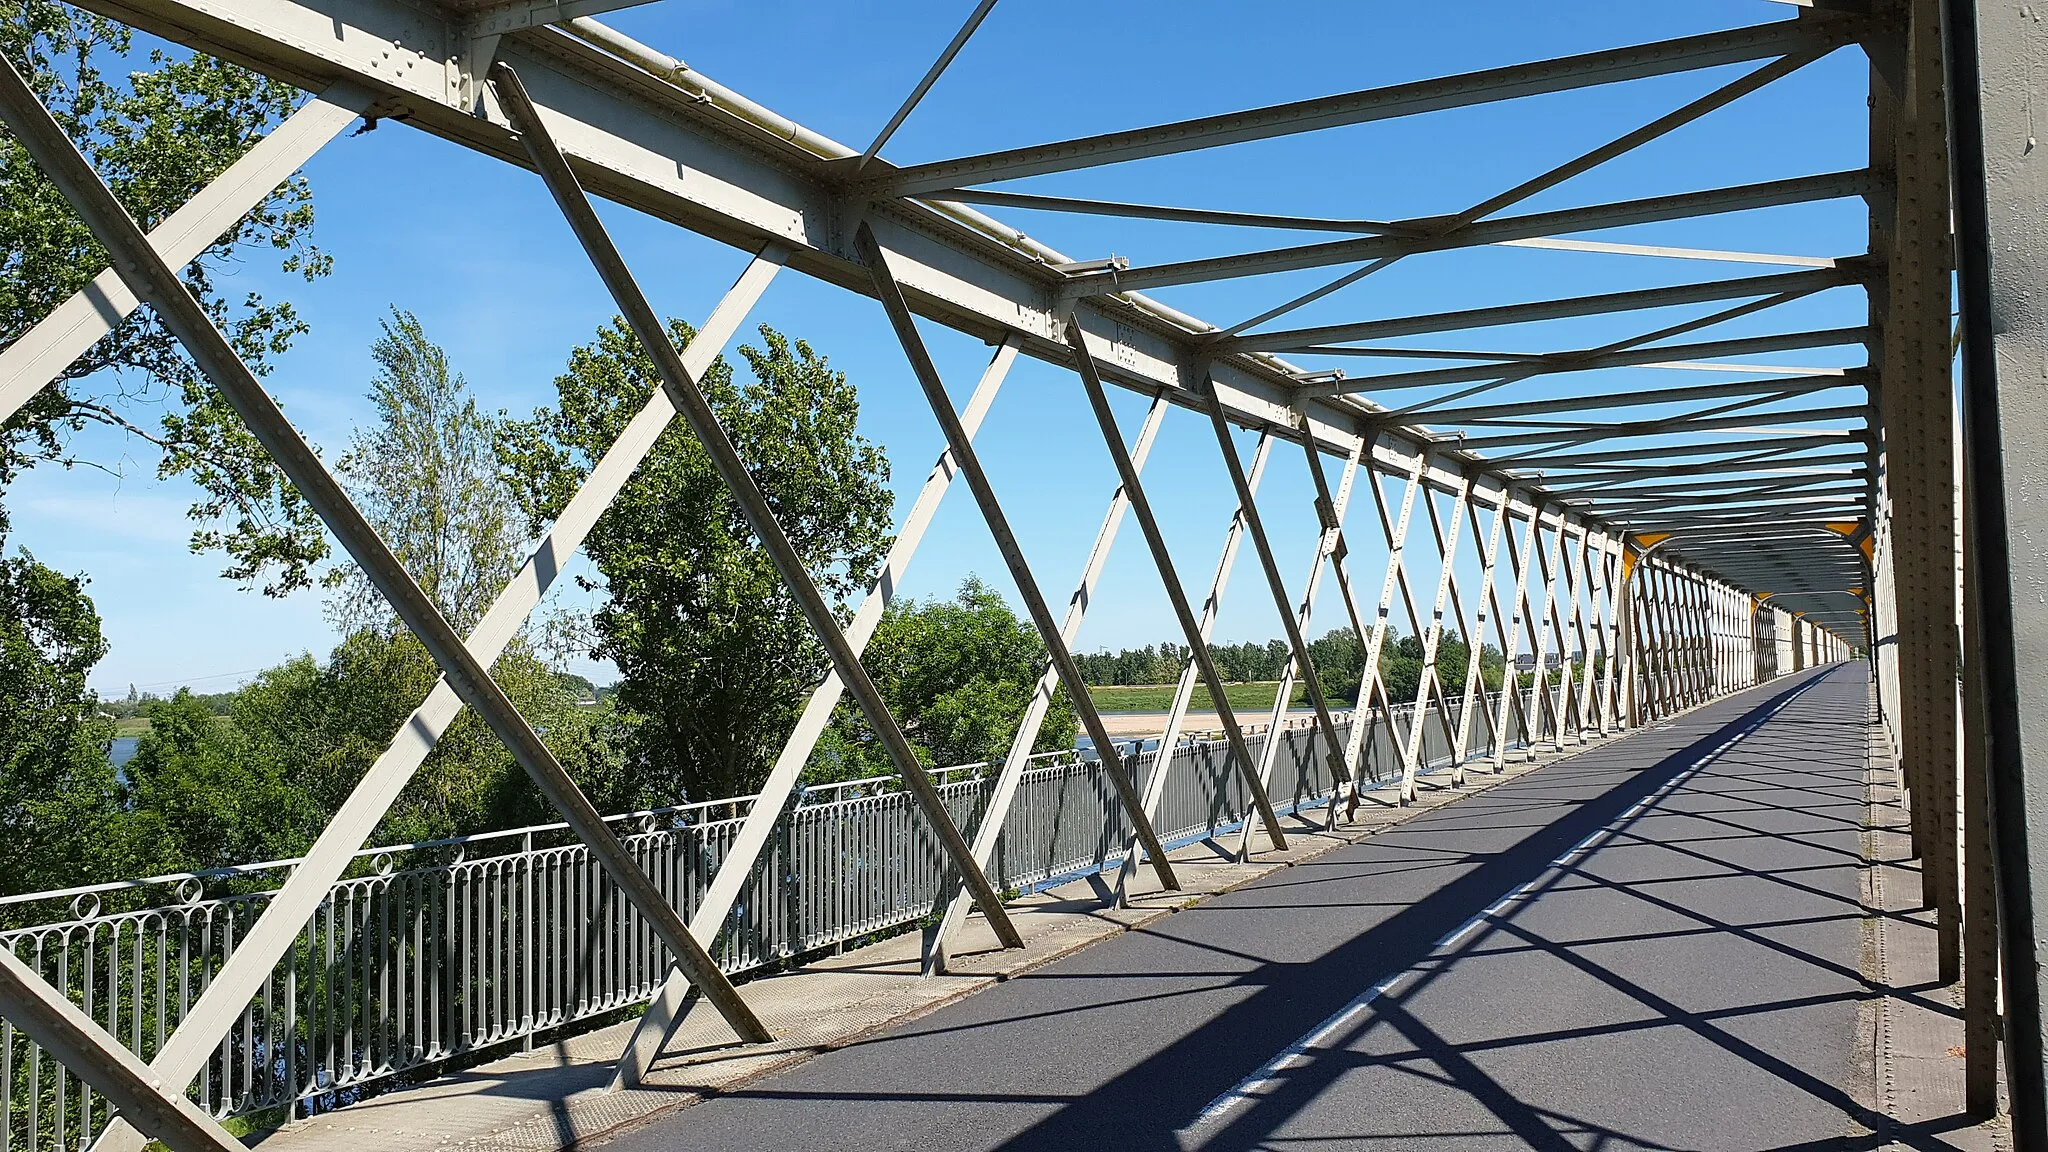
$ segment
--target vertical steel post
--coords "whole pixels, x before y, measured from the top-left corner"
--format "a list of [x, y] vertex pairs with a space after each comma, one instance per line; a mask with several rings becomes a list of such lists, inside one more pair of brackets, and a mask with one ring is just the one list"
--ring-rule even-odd
[[1599, 733], [1604, 737], [1616, 731], [1618, 718], [1615, 696], [1622, 643], [1620, 632], [1622, 609], [1617, 591], [1619, 549], [1622, 545], [1619, 533], [1609, 532], [1604, 536], [1600, 553], [1600, 579], [1597, 593], [1603, 606], [1598, 626], [1598, 635], [1602, 664], [1602, 673], [1598, 690], [1597, 719]]
[[[1002, 765], [971, 845], [976, 860], [987, 867], [1003, 830], [1018, 787], [1055, 692], [1060, 686], [1059, 669], [1048, 660]], [[1112, 497], [1060, 627], [1063, 643], [1074, 643], [1129, 504], [1129, 496], [1119, 484]], [[941, 894], [945, 912], [927, 950], [924, 965], [927, 975], [945, 971], [950, 962], [950, 943], [970, 909], [965, 892], [956, 890], [949, 898]], [[1141, 473], [1169, 404], [1162, 395], [1153, 400], [1131, 450], [1133, 469]], [[1140, 799], [1143, 824], [1134, 821], [1134, 838], [1142, 847], [1144, 839], [1135, 834], [1138, 827], [1151, 831], [1150, 816]], [[1015, 348], [1015, 340], [1004, 345]]]
[[[1383, 584], [1382, 598], [1373, 628], [1367, 628], [1350, 579], [1348, 566], [1349, 546], [1340, 538], [1339, 547], [1329, 558], [1340, 596], [1353, 632], [1365, 646], [1360, 684], [1344, 754], [1345, 766], [1354, 783], [1346, 815], [1354, 815], [1361, 796], [1357, 784], [1367, 772], [1364, 761], [1367, 738], [1379, 723], [1386, 724], [1391, 735], [1396, 731], [1392, 706], [1378, 670], [1385, 636], [1391, 583]], [[1389, 529], [1382, 503], [1378, 474], [1371, 455], [1375, 438], [1371, 433], [1361, 438], [1361, 464], [1365, 480], [1374, 496], [1389, 543], [1389, 581], [1405, 536], [1405, 526], [1397, 533]], [[1415, 473], [1410, 477], [1410, 491], [1418, 482], [1424, 458], [1418, 457]], [[1320, 460], [1311, 460], [1312, 477], [1320, 469]]]
[[[1054, 619], [999, 501], [932, 362], [886, 258], [866, 221], [856, 229], [856, 245], [869, 268], [873, 285], [996, 546], [1071, 701], [1093, 743], [1104, 775], [1108, 778], [1137, 835], [1163, 888], [1173, 890], [1180, 888], [1168, 857], [1143, 811], [1142, 800], [1095, 705], [1059, 623]], [[1136, 472], [1133, 468], [1125, 486], [1135, 487]], [[983, 865], [974, 860], [977, 873]]]
[[[1146, 494], [1124, 444], [1097, 367], [1077, 319], [1069, 315], [1064, 335], [1075, 356], [1077, 369], [1106, 446], [1131, 503], [1132, 512], [1147, 543], [1163, 587], [1211, 696], [1257, 817], [1263, 822], [1275, 849], [1286, 849], [1284, 833], [1257, 771], [1198, 620], [1194, 616]], [[1256, 511], [1251, 507], [1248, 483], [1241, 482], [1235, 485], [1247, 531], [1256, 533]]]
[[1694, 614], [1700, 634], [1699, 646], [1702, 671], [1703, 699], [1716, 697], [1719, 692], [1717, 673], [1718, 668], [1713, 645], [1713, 623], [1711, 611], [1712, 582], [1703, 575], [1696, 574], [1694, 592], [1695, 609]]
[[1639, 550], [1623, 583], [1628, 622], [1626, 688], [1627, 693], [1626, 710], [1627, 723], [1630, 728], [1641, 727], [1654, 716], [1655, 700], [1652, 681], [1655, 654], [1652, 649], [1652, 611], [1649, 595], [1649, 556]]
[[1696, 568], [1690, 573], [1687, 588], [1687, 620], [1694, 639], [1695, 661], [1698, 667], [1699, 700], [1704, 701], [1712, 698], [1715, 691], [1714, 674], [1711, 647], [1711, 632], [1707, 609], [1708, 582]]
[[[1438, 671], [1433, 669], [1425, 681], [1437, 699], [1436, 715], [1437, 725], [1447, 744], [1455, 738], [1455, 725], [1450, 715], [1452, 707]], [[1444, 549], [1446, 531], [1433, 499], [1424, 503], [1433, 538], [1441, 553]], [[1448, 600], [1454, 616], [1462, 616], [1457, 585], [1454, 576], [1448, 587]], [[1467, 487], [1466, 507], [1470, 507], [1469, 488], [1461, 473], [1461, 484]]]
[[1689, 707], [1697, 703], [1698, 686], [1693, 629], [1690, 618], [1689, 576], [1682, 565], [1674, 564], [1667, 572], [1670, 594], [1669, 606], [1679, 682], [1679, 696], [1682, 706]]
[[[1213, 381], [1206, 381], [1209, 389], [1207, 409], [1225, 466], [1244, 511], [1247, 530], [1281, 619], [1285, 635], [1310, 697], [1333, 780], [1333, 799], [1327, 822], [1331, 826], [1335, 821], [1335, 790], [1341, 790], [1350, 780], [1326, 696], [1294, 614], [1289, 609], [1287, 592], [1246, 479], [1245, 472], [1220, 400], [1215, 394]], [[1304, 428], [1303, 435], [1313, 437], [1313, 430]]]
[[1729, 608], [1728, 589], [1716, 581], [1712, 586], [1711, 607], [1712, 613], [1711, 617], [1715, 641], [1715, 655], [1718, 671], [1716, 682], [1717, 691], [1724, 692], [1730, 690], [1733, 686], [1731, 679], [1733, 668], [1729, 647]]
[[1583, 603], [1575, 628], [1582, 668], [1576, 695], [1577, 731], [1581, 744], [1588, 742], [1588, 729], [1599, 730], [1595, 717], [1596, 647], [1604, 646], [1600, 593], [1596, 580], [1595, 557], [1599, 558], [1603, 569], [1607, 538], [1605, 528], [1600, 531], [1598, 548], [1593, 546], [1593, 534], [1590, 529], [1582, 538], [1579, 555], [1580, 587]]
[[[1492, 722], [1484, 694], [1482, 658], [1485, 645], [1484, 630], [1489, 618], [1489, 609], [1498, 610], [1494, 586], [1495, 565], [1509, 508], [1509, 493], [1504, 484], [1485, 538], [1481, 555], [1480, 582], [1474, 601], [1476, 617], [1462, 623], [1470, 652], [1457, 732], [1452, 752], [1458, 775], [1456, 782], [1462, 784], [1464, 760], [1467, 756], [1474, 711], [1486, 711], [1490, 727]], [[1479, 538], [1478, 505], [1475, 501], [1468, 504], [1468, 516], [1475, 539]], [[1495, 744], [1500, 740], [1500, 733], [1489, 729]]]
[[1493, 758], [1495, 773], [1504, 771], [1508, 737], [1508, 716], [1511, 708], [1519, 714], [1521, 734], [1527, 748], [1533, 749], [1535, 737], [1519, 682], [1518, 662], [1520, 643], [1525, 631], [1528, 612], [1528, 580], [1539, 543], [1538, 526], [1542, 517], [1541, 506], [1532, 500], [1528, 520], [1523, 526], [1522, 545], [1517, 549], [1511, 533], [1506, 540], [1510, 561], [1515, 577], [1508, 615], [1496, 613], [1502, 633], [1504, 667], [1503, 682], [1497, 707], [1496, 733], [1497, 737]]
[[1699, 649], [1699, 629], [1697, 615], [1697, 579], [1694, 573], [1683, 567], [1673, 572], [1673, 613], [1678, 636], [1684, 676], [1684, 697], [1687, 705], [1696, 705], [1705, 698], [1706, 682]]
[[[1354, 708], [1352, 729], [1348, 737], [1344, 755], [1345, 767], [1354, 784], [1347, 809], [1347, 818], [1355, 812], [1359, 799], [1356, 783], [1358, 779], [1358, 762], [1370, 724], [1360, 727], [1358, 713], [1367, 700], [1368, 685], [1380, 719], [1387, 723], [1390, 736], [1396, 733], [1392, 703], [1388, 696], [1383, 676], [1378, 673], [1383, 642], [1374, 647], [1367, 661], [1371, 669], [1369, 677], [1362, 668], [1357, 704]], [[1340, 524], [1338, 529], [1337, 546], [1328, 556], [1355, 636], [1363, 637], [1363, 623], [1349, 578], [1348, 567], [1349, 547]], [[1369, 436], [1362, 436], [1357, 448], [1357, 455], [1366, 475], [1383, 528], [1391, 542], [1395, 534], [1387, 515], [1384, 498], [1371, 463]], [[1328, 504], [1329, 491], [1319, 455], [1311, 453], [1308, 459], [1310, 474], [1321, 500]], [[1421, 483], [1419, 471], [1413, 482]]]
[[491, 72], [500, 99], [550, 191], [655, 367], [670, 398], [699, 439], [839, 673], [880, 739], [953, 865], [963, 873], [997, 936], [1009, 947], [1023, 946], [997, 892], [977, 866], [928, 775], [846, 637], [831, 606], [827, 604], [681, 358], [614, 245], [555, 141], [548, 135], [514, 71], [501, 60]]
[[[1578, 704], [1589, 675], [1590, 662], [1583, 616], [1583, 594], [1589, 577], [1585, 559], [1590, 543], [1591, 527], [1582, 521], [1576, 546], [1564, 556], [1560, 576], [1570, 606], [1566, 616], [1560, 623], [1561, 693], [1560, 714], [1569, 718], [1569, 731], [1580, 744], [1584, 743], [1584, 713]], [[1560, 728], [1558, 749], [1562, 750], [1564, 731]], [[1576, 653], [1573, 648], [1574, 639], [1577, 643]]]
[[1692, 703], [1704, 703], [1711, 696], [1711, 670], [1708, 664], [1702, 607], [1702, 581], [1697, 568], [1690, 568], [1682, 574], [1679, 592], [1682, 627], [1685, 631], [1692, 672]]
[[[1359, 694], [1361, 709], [1370, 690], [1379, 702], [1380, 715], [1397, 741], [1401, 737], [1379, 670], [1390, 623], [1392, 600], [1403, 569], [1406, 540], [1410, 529], [1414, 504], [1425, 483], [1426, 457], [1419, 455], [1406, 478], [1398, 516], [1390, 519], [1377, 471], [1368, 452], [1365, 462], [1367, 480], [1375, 500], [1389, 552], [1380, 595], [1369, 636], [1361, 634], [1364, 644], [1362, 676]], [[1367, 730], [1355, 716], [1346, 757], [1348, 765], [1361, 765]]]
[[1683, 659], [1683, 641], [1676, 614], [1676, 577], [1674, 565], [1660, 557], [1653, 574], [1657, 591], [1657, 626], [1658, 648], [1662, 667], [1661, 686], [1663, 713], [1668, 716], [1684, 709], [1688, 705]]
[[[1998, 5], [1945, 0], [1944, 23], [1961, 325], [1963, 426], [1970, 551], [1964, 564], [1977, 639], [1967, 650], [1965, 673], [1977, 689], [1972, 717], [1983, 729], [1982, 807], [1990, 813], [1989, 853], [1996, 856], [1998, 927], [2002, 929], [2006, 1059], [2014, 1147], [2048, 1148], [2048, 1020], [2041, 985], [2048, 917], [2048, 730], [2048, 620], [2038, 590], [2040, 573], [2048, 570], [2048, 534], [2040, 501], [2030, 498], [2048, 469], [2048, 395], [2041, 387], [2041, 365], [2048, 362], [2048, 320], [2040, 306], [2042, 283], [2048, 283], [2048, 236], [2043, 233], [2040, 205], [2048, 202], [2048, 177], [2038, 161], [2038, 118], [2048, 103], [2048, 28]], [[1969, 883], [1973, 901], [1989, 886], [1973, 865]], [[1917, 60], [1925, 32], [1915, 27], [1913, 56]]]
[[1664, 631], [1662, 563], [1660, 558], [1647, 558], [1638, 565], [1636, 582], [1639, 586], [1642, 613], [1643, 688], [1647, 706], [1646, 715], [1649, 719], [1661, 719], [1669, 714], [1671, 705], [1668, 651]]
[[1696, 705], [1706, 698], [1708, 686], [1706, 672], [1700, 648], [1701, 644], [1698, 610], [1698, 578], [1696, 572], [1688, 567], [1679, 570], [1676, 577], [1675, 599], [1674, 608], [1683, 642], [1686, 659], [1688, 704]]
[[[1404, 802], [1413, 803], [1418, 797], [1417, 776], [1423, 739], [1423, 717], [1428, 706], [1431, 686], [1436, 677], [1436, 662], [1442, 636], [1444, 614], [1453, 579], [1456, 549], [1472, 482], [1467, 474], [1455, 492], [1447, 530], [1441, 525], [1435, 511], [1433, 497], [1428, 496], [1430, 517], [1442, 558], [1432, 613], [1422, 638], [1423, 654], [1415, 700], [1411, 712], [1411, 725], [1402, 754], [1402, 794]], [[1448, 710], [1440, 705], [1441, 713], [1447, 721]]]
[[[1317, 479], [1316, 508], [1321, 529], [1297, 614], [1299, 628], [1306, 637], [1327, 560], [1343, 547], [1343, 524], [1361, 458], [1367, 446], [1361, 437], [1348, 457], [1336, 494], [1332, 495], [1321, 481], [1319, 450], [1306, 436], [1303, 441], [1311, 475]], [[1268, 724], [1268, 738], [1260, 749], [1259, 778], [1270, 786], [1273, 768], [1282, 742], [1277, 735], [1282, 731], [1296, 678], [1296, 667], [1291, 662], [1283, 670]], [[1238, 857], [1249, 858], [1253, 824], [1247, 820], [1240, 830]], [[1333, 785], [1329, 803], [1333, 810], [1341, 790]], [[1360, 722], [1354, 706], [1353, 724]]]
[[1556, 730], [1561, 730], [1563, 717], [1556, 715], [1547, 672], [1550, 641], [1554, 632], [1561, 638], [1561, 630], [1557, 625], [1555, 604], [1562, 546], [1569, 527], [1569, 515], [1560, 508], [1557, 523], [1546, 548], [1538, 549], [1532, 556], [1543, 588], [1540, 600], [1531, 606], [1529, 617], [1534, 630], [1535, 654], [1534, 678], [1530, 691], [1530, 711], [1536, 727], [1530, 737], [1530, 755], [1534, 757], [1536, 744], [1541, 740], [1545, 717], [1549, 716]]
[[[1394, 566], [1397, 589], [1417, 643], [1421, 644], [1427, 628], [1418, 609], [1409, 577], [1404, 548], [1400, 563]], [[1419, 685], [1434, 693], [1440, 705], [1433, 715], [1447, 741], [1455, 738], [1448, 712], [1448, 701], [1439, 679], [1432, 674], [1419, 678]], [[1425, 456], [1416, 481], [1422, 485], [1420, 498], [1435, 535], [1440, 544], [1442, 530], [1433, 496], [1428, 486]], [[1375, 486], [1376, 506], [1384, 530], [1390, 537], [1394, 530], [1390, 510], [1380, 490]], [[1416, 708], [1409, 714], [1410, 731], [1429, 720], [1426, 708]], [[1397, 735], [1394, 742], [1397, 751], [1405, 746], [1407, 738]], [[1426, 703], [1428, 696], [1426, 691], [1422, 698]]]
[[[798, 786], [802, 772], [844, 694], [844, 682], [830, 670], [811, 695], [690, 920], [690, 931], [708, 948], [721, 930]], [[943, 448], [845, 632], [857, 652], [863, 652], [878, 627], [958, 470], [949, 448]], [[688, 984], [672, 972], [641, 1017], [616, 1066], [613, 1088], [639, 1084], [669, 1040], [686, 1021], [696, 1001], [686, 999]], [[970, 437], [977, 432], [1018, 354], [1014, 343], [999, 345], [961, 414], [960, 421]], [[674, 412], [659, 389], [649, 404], [660, 403], [665, 422]], [[698, 344], [695, 340], [685, 354], [687, 363]], [[709, 327], [699, 338], [708, 339]]]
[[[1202, 682], [1202, 664], [1191, 655], [1178, 678], [1175, 695], [1158, 743], [1159, 757], [1152, 775], [1148, 780], [1144, 800], [1147, 817], [1156, 820], [1189, 706], [1198, 683]], [[1234, 508], [1221, 553], [1197, 627], [1197, 645], [1206, 650], [1243, 536], [1242, 508]], [[1119, 906], [1124, 903], [1130, 879], [1139, 863], [1136, 840], [1128, 839], [1114, 888]], [[1250, 462], [1248, 481], [1255, 495], [1260, 485], [1273, 441], [1270, 432], [1262, 430]], [[1275, 841], [1275, 847], [1284, 847], [1284, 839]]]

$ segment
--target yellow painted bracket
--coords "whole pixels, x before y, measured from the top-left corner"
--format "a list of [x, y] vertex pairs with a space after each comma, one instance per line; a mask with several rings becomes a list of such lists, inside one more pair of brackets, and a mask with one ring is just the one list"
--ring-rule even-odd
[[1856, 546], [1868, 564], [1874, 565], [1874, 533], [1869, 531], [1869, 521], [1860, 519], [1855, 521], [1829, 522], [1825, 524], [1826, 528], [1839, 534]]
[[1672, 533], [1644, 533], [1634, 535], [1628, 539], [1627, 543], [1635, 549], [1632, 553], [1628, 547], [1623, 548], [1622, 565], [1622, 582], [1626, 585], [1635, 567], [1643, 556], [1651, 548], [1671, 537]]

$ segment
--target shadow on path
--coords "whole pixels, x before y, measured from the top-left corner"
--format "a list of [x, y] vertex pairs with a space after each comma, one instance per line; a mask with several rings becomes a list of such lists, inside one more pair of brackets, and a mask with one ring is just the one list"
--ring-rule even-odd
[[[1354, 1146], [1596, 1148], [1671, 1147], [1670, 1136], [1699, 1126], [1685, 1111], [1705, 1093], [1748, 1092], [1747, 1119], [1689, 1147], [1873, 1148], [1881, 1122], [1851, 1085], [1857, 1004], [1888, 993], [1859, 974], [1864, 682], [1855, 666], [1839, 666], [1738, 695], [1329, 853], [912, 1022], [622, 1137], [617, 1148], [930, 1148], [1171, 1150]], [[1377, 984], [1391, 986], [1280, 1067], [1268, 1064]], [[1644, 1069], [1675, 1058], [1696, 1062], [1698, 1083], [1642, 1083]], [[1243, 1094], [1197, 1128], [1194, 1121], [1234, 1087]]]

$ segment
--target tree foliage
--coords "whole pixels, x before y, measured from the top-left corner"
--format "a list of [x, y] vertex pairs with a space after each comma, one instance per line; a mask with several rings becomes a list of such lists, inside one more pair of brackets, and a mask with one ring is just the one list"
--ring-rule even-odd
[[[825, 674], [825, 661], [807, 623], [700, 444], [685, 424], [673, 423], [587, 538], [584, 551], [601, 574], [609, 596], [588, 622], [582, 645], [591, 658], [612, 661], [623, 675], [615, 700], [630, 733], [635, 802], [653, 805], [742, 794], [757, 788], [794, 721], [806, 690]], [[887, 458], [857, 431], [858, 401], [853, 385], [810, 347], [763, 326], [760, 347], [742, 346], [745, 379], [719, 358], [699, 383], [804, 563], [829, 599], [845, 600], [866, 584], [891, 540]], [[567, 371], [557, 378], [558, 404], [506, 429], [502, 452], [534, 533], [562, 510], [577, 487], [658, 385], [655, 368], [624, 323], [616, 320], [571, 354]], [[680, 348], [695, 335], [687, 323], [670, 321], [671, 336]]]
[[[1363, 675], [1364, 646], [1349, 627], [1330, 631], [1311, 644], [1311, 658], [1315, 663], [1326, 687], [1332, 694], [1355, 702]], [[1379, 673], [1392, 704], [1401, 705], [1415, 700], [1422, 673], [1423, 643], [1414, 635], [1400, 636], [1390, 629], [1380, 654]], [[1447, 629], [1438, 643], [1437, 676], [1453, 700], [1460, 699], [1471, 656], [1469, 645], [1459, 633]], [[1482, 645], [1481, 676], [1489, 690], [1499, 687], [1503, 665], [1499, 651], [1490, 645]]]
[[[1091, 684], [1162, 684], [1178, 678], [1188, 658], [1188, 648], [1168, 642], [1157, 646], [1079, 656], [1084, 676]], [[1310, 656], [1326, 691], [1334, 698], [1354, 702], [1363, 673], [1364, 646], [1349, 627], [1331, 630], [1309, 644]], [[1261, 644], [1209, 645], [1223, 679], [1233, 682], [1259, 682], [1279, 680], [1292, 660], [1287, 642], [1277, 639]], [[1420, 678], [1423, 650], [1419, 637], [1404, 636], [1390, 629], [1381, 651], [1380, 672], [1393, 702], [1412, 702]], [[1461, 692], [1470, 657], [1469, 646], [1457, 632], [1447, 630], [1438, 647], [1438, 676], [1453, 695]], [[1486, 644], [1482, 652], [1482, 675], [1489, 688], [1499, 687], [1502, 662], [1498, 650]]]
[[[102, 874], [122, 863], [107, 840], [94, 834], [119, 812], [120, 797], [114, 773], [105, 756], [105, 743], [113, 737], [113, 722], [99, 717], [85, 677], [106, 651], [99, 618], [80, 578], [63, 576], [24, 553], [0, 558], [0, 874], [9, 890], [30, 890], [70, 883], [74, 877]], [[0, 548], [4, 548], [6, 523], [0, 515]]]
[[[126, 766], [132, 870], [161, 871], [202, 868], [298, 854], [307, 849], [439, 674], [423, 647], [411, 637], [363, 630], [343, 640], [323, 667], [306, 655], [264, 671], [234, 697], [225, 717], [188, 691], [145, 706], [152, 725]], [[472, 711], [458, 717], [373, 833], [374, 843], [404, 843], [557, 819], [502, 744]], [[495, 664], [493, 675], [570, 771], [592, 787], [600, 804], [614, 802], [620, 757], [607, 738], [601, 713], [577, 705], [572, 687], [527, 652], [512, 652]]]
[[1075, 658], [1083, 679], [1091, 685], [1154, 685], [1171, 683], [1180, 676], [1191, 656], [1188, 646], [1166, 642], [1158, 645], [1123, 649], [1113, 653], [1105, 649], [1094, 653], [1076, 653]]
[[[104, 652], [96, 617], [77, 580], [65, 580], [24, 556], [0, 569], [14, 630], [0, 633], [0, 685], [15, 708], [0, 725], [7, 848], [32, 852], [39, 871], [8, 869], [6, 886], [29, 890], [109, 877], [209, 868], [302, 854], [432, 687], [440, 670], [359, 576], [338, 594], [339, 617], [359, 623], [320, 665], [307, 655], [268, 669], [235, 694], [131, 700], [151, 725], [118, 779], [105, 758], [112, 723], [94, 719], [96, 704], [84, 676]], [[373, 351], [380, 370], [371, 390], [379, 422], [356, 437], [344, 471], [360, 487], [366, 516], [459, 626], [468, 626], [516, 567], [515, 506], [492, 469], [498, 425], [481, 416], [415, 320], [401, 312]], [[464, 711], [421, 765], [373, 836], [386, 843], [432, 839], [554, 818], [508, 751], [476, 715]], [[621, 803], [623, 757], [609, 708], [579, 706], [579, 688], [517, 639], [493, 667], [495, 678], [561, 760], [604, 805]]]
[[[0, 427], [0, 487], [23, 468], [50, 463], [119, 469], [119, 462], [81, 457], [74, 438], [92, 424], [123, 429], [155, 446], [159, 477], [189, 477], [201, 490], [191, 509], [193, 550], [224, 552], [227, 576], [280, 595], [309, 584], [328, 548], [320, 522], [150, 309], [143, 307], [68, 368]], [[290, 86], [207, 56], [148, 52], [148, 67], [116, 78], [108, 70], [133, 62], [137, 53], [129, 28], [54, 0], [0, 0], [0, 47], [144, 229], [158, 225], [289, 114], [299, 94]], [[0, 347], [13, 341], [107, 266], [106, 254], [17, 140], [0, 133]], [[182, 270], [183, 279], [251, 367], [261, 375], [306, 327], [288, 302], [271, 302], [250, 291], [236, 299], [218, 282], [225, 267], [265, 247], [277, 252], [285, 271], [313, 278], [326, 273], [330, 262], [311, 242], [313, 212], [307, 180], [295, 174]]]
[[[970, 575], [952, 599], [900, 600], [889, 606], [863, 660], [923, 763], [933, 767], [1000, 760], [1007, 753], [1047, 661], [1045, 646], [1034, 627], [1017, 617], [1000, 594]], [[840, 703], [832, 726], [806, 773], [810, 780], [839, 780], [893, 774], [896, 769], [857, 707], [850, 700]], [[1032, 751], [1069, 749], [1075, 745], [1076, 715], [1063, 688], [1055, 693]]]
[[[354, 499], [402, 564], [460, 634], [470, 631], [521, 563], [520, 509], [499, 470], [496, 452], [504, 421], [480, 411], [463, 377], [451, 371], [445, 352], [430, 341], [414, 315], [395, 308], [370, 352], [376, 365], [369, 396], [379, 419], [368, 429], [358, 429], [338, 468]], [[385, 598], [358, 568], [350, 568], [329, 605], [329, 615], [346, 633], [368, 628], [391, 632], [397, 621]]]

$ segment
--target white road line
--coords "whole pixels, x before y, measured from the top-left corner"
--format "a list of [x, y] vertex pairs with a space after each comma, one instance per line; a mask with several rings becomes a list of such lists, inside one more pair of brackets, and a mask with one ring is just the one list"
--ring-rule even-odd
[[[1555, 869], [1570, 865], [1661, 800], [1820, 683], [1824, 675], [1804, 685], [1630, 807], [1615, 820], [1593, 832], [1551, 862], [1546, 868], [1432, 944], [1430, 956], [1453, 946], [1527, 894]], [[1357, 1018], [1377, 999], [1420, 970], [1420, 966], [1404, 969], [1380, 980], [1241, 1081], [1214, 1099], [1178, 1133], [1189, 1134], [1210, 1126], [1242, 1106], [1253, 1102], [1287, 1070], [1307, 1064], [1309, 1052]]]

